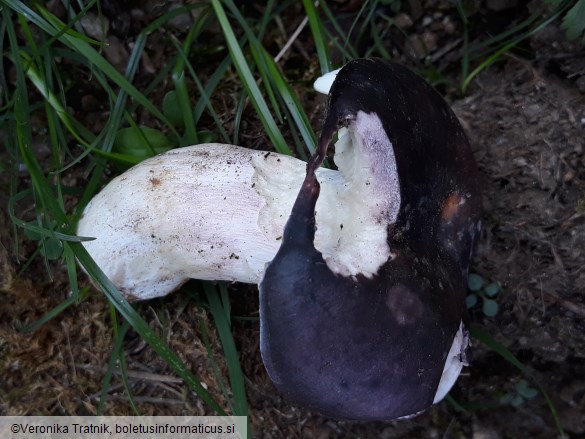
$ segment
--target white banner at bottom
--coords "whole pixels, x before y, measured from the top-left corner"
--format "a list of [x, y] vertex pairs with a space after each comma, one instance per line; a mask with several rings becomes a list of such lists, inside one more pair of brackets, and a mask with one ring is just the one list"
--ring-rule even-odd
[[0, 416], [0, 439], [44, 439], [101, 439], [105, 438], [118, 439], [247, 439], [247, 416], [209, 416], [205, 417], [185, 416], [145, 416], [139, 417], [121, 416]]

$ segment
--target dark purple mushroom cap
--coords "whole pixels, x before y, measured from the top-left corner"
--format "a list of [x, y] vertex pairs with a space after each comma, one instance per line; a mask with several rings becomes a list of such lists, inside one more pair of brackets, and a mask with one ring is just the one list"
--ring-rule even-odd
[[[267, 371], [278, 389], [289, 399], [333, 417], [359, 420], [392, 419], [415, 414], [429, 407], [433, 402], [454, 337], [466, 317], [465, 300], [467, 271], [478, 230], [481, 204], [475, 165], [466, 137], [455, 115], [438, 93], [421, 78], [402, 66], [379, 59], [359, 59], [349, 63], [339, 72], [330, 92], [328, 110], [317, 151], [307, 166], [307, 174], [284, 231], [282, 244], [277, 254], [266, 270], [260, 286], [261, 350]], [[396, 221], [388, 226], [388, 243], [393, 254], [371, 279], [361, 275], [346, 277], [333, 273], [315, 246], [315, 206], [321, 189], [314, 172], [322, 163], [335, 130], [356, 121], [359, 112], [377, 116], [391, 145], [372, 136], [365, 138], [383, 163], [387, 154], [394, 153], [399, 182], [400, 207]]]

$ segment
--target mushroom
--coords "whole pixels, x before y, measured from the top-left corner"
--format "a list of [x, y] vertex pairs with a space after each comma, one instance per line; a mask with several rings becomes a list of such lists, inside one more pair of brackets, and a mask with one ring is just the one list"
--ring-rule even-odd
[[[465, 321], [466, 278], [471, 254], [479, 228], [480, 196], [474, 161], [466, 137], [455, 115], [439, 95], [423, 80], [404, 67], [378, 59], [351, 61], [339, 71], [330, 92], [328, 109], [317, 150], [308, 164], [306, 176], [284, 230], [282, 244], [260, 281], [261, 350], [265, 366], [276, 387], [288, 398], [332, 417], [366, 420], [397, 418], [417, 414], [443, 398], [456, 379], [465, 361], [468, 338]], [[320, 186], [317, 170], [325, 157], [330, 140], [340, 124], [348, 130], [335, 145], [348, 141], [360, 151], [356, 172], [365, 175], [354, 190], [362, 193], [370, 216], [384, 226], [387, 259], [373, 272], [347, 275], [328, 262], [314, 245]], [[352, 227], [353, 234], [343, 239], [361, 240], [372, 233], [358, 224]]]
[[[273, 259], [281, 243], [282, 233], [305, 173], [306, 163], [293, 157], [223, 144], [202, 144], [173, 150], [144, 161], [114, 179], [88, 203], [78, 224], [77, 235], [96, 238], [83, 244], [101, 269], [129, 300], [144, 300], [166, 295], [189, 279], [236, 281], [257, 284], [267, 263]], [[362, 192], [346, 186], [343, 169], [349, 174], [357, 162], [353, 151], [338, 153], [339, 170], [321, 169], [317, 171], [323, 187], [317, 218], [319, 229], [314, 243], [333, 267], [345, 274], [372, 273], [388, 258], [384, 226], [368, 214]], [[355, 230], [355, 223], [373, 233], [359, 241], [348, 239]]]
[[[129, 299], [146, 299], [167, 294], [190, 278], [260, 283], [261, 355], [272, 381], [286, 397], [332, 417], [363, 420], [392, 419], [417, 414], [442, 399], [453, 385], [465, 363], [469, 340], [466, 327], [465, 295], [467, 271], [479, 228], [480, 194], [474, 161], [462, 128], [448, 105], [425, 81], [404, 67], [377, 58], [351, 61], [324, 82], [334, 79], [318, 148], [308, 164], [291, 157], [220, 144], [205, 144], [174, 150], [147, 160], [113, 180], [87, 205], [78, 227], [78, 235], [97, 238], [83, 243], [104, 272]], [[320, 168], [334, 134], [339, 129], [334, 158], [337, 170]]]

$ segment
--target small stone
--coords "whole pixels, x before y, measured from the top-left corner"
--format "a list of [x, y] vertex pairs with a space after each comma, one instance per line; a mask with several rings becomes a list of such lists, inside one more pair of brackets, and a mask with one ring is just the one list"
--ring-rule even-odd
[[[168, 21], [169, 25], [180, 31], [186, 32], [190, 29], [193, 23], [190, 15], [186, 11], [185, 13], [174, 17]], [[183, 7], [182, 3], [171, 3], [170, 8], [169, 6], [169, 11]]]
[[157, 71], [156, 67], [155, 67], [153, 62], [148, 53], [144, 52], [141, 59], [141, 65], [144, 71], [150, 74], [154, 75]]
[[88, 36], [95, 39], [99, 41], [103, 41], [105, 39], [109, 29], [109, 22], [108, 18], [102, 15], [100, 16], [92, 12], [88, 12], [87, 14], [80, 18], [80, 22], [83, 28]]
[[552, 110], [550, 114], [550, 117], [553, 122], [558, 122], [560, 119], [560, 115], [558, 110]]
[[564, 183], [568, 183], [572, 182], [575, 176], [575, 172], [569, 169], [563, 176], [563, 181]]
[[130, 13], [131, 16], [133, 20], [140, 21], [145, 19], [146, 16], [145, 11], [139, 8], [133, 8]]
[[394, 19], [394, 24], [398, 27], [402, 29], [408, 29], [412, 27], [413, 25], [413, 21], [409, 14], [403, 13], [399, 13]]
[[437, 43], [437, 37], [435, 33], [429, 31], [425, 31], [420, 35], [412, 35], [409, 39], [409, 47], [413, 56], [419, 59], [423, 58], [433, 51], [436, 47]]
[[536, 103], [535, 104], [531, 104], [524, 107], [523, 106], [523, 110], [524, 116], [525, 116], [528, 123], [534, 123], [538, 122], [538, 121], [542, 115], [542, 109], [540, 105], [541, 104]]
[[500, 436], [497, 431], [485, 426], [481, 425], [477, 423], [473, 423], [473, 430], [472, 439], [500, 439]]
[[443, 27], [444, 31], [448, 34], [452, 34], [454, 33], [456, 29], [454, 24], [449, 16], [445, 16], [442, 22]]
[[123, 72], [129, 58], [129, 53], [127, 49], [121, 41], [115, 36], [108, 37], [107, 43], [104, 48], [104, 52], [106, 59], [120, 71]]
[[427, 52], [433, 52], [437, 47], [437, 45], [438, 37], [436, 33], [429, 31], [425, 31], [422, 35], [422, 41]]
[[51, 0], [44, 3], [44, 7], [50, 12], [58, 18], [62, 20], [66, 20], [67, 18], [67, 11], [60, 0]]

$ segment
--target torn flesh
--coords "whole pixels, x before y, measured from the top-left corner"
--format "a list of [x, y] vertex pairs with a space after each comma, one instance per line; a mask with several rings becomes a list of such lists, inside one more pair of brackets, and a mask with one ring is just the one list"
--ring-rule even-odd
[[[83, 244], [98, 265], [116, 286], [129, 298], [142, 300], [166, 295], [190, 278], [258, 283], [265, 267], [274, 257], [280, 245], [281, 235], [305, 175], [306, 162], [288, 156], [221, 144], [204, 144], [177, 149], [144, 161], [111, 181], [86, 207], [77, 229], [79, 236], [96, 238]], [[391, 146], [376, 115], [361, 114], [342, 131], [336, 146], [335, 161], [339, 170], [320, 168], [317, 175], [321, 185], [321, 193], [317, 202], [315, 247], [320, 251], [331, 270], [345, 276], [373, 276], [390, 255], [387, 239], [387, 225], [395, 220], [400, 202], [397, 177]], [[373, 139], [382, 135], [391, 156], [388, 162], [381, 160], [381, 153], [368, 149]]]
[[[371, 278], [391, 256], [391, 250], [388, 244], [388, 225], [395, 223], [400, 207], [400, 190], [397, 169], [392, 145], [385, 132], [377, 115], [373, 113], [369, 114], [359, 111], [353, 120], [348, 121], [348, 127], [341, 129], [336, 143], [334, 160], [340, 173], [340, 182], [336, 188], [337, 192], [334, 197], [321, 195], [317, 201], [316, 212], [317, 229], [315, 240], [315, 248], [321, 252], [328, 266], [333, 272], [345, 276], [354, 276], [358, 274]], [[320, 221], [320, 216], [325, 215], [324, 210], [335, 214], [327, 216], [325, 221]]]

